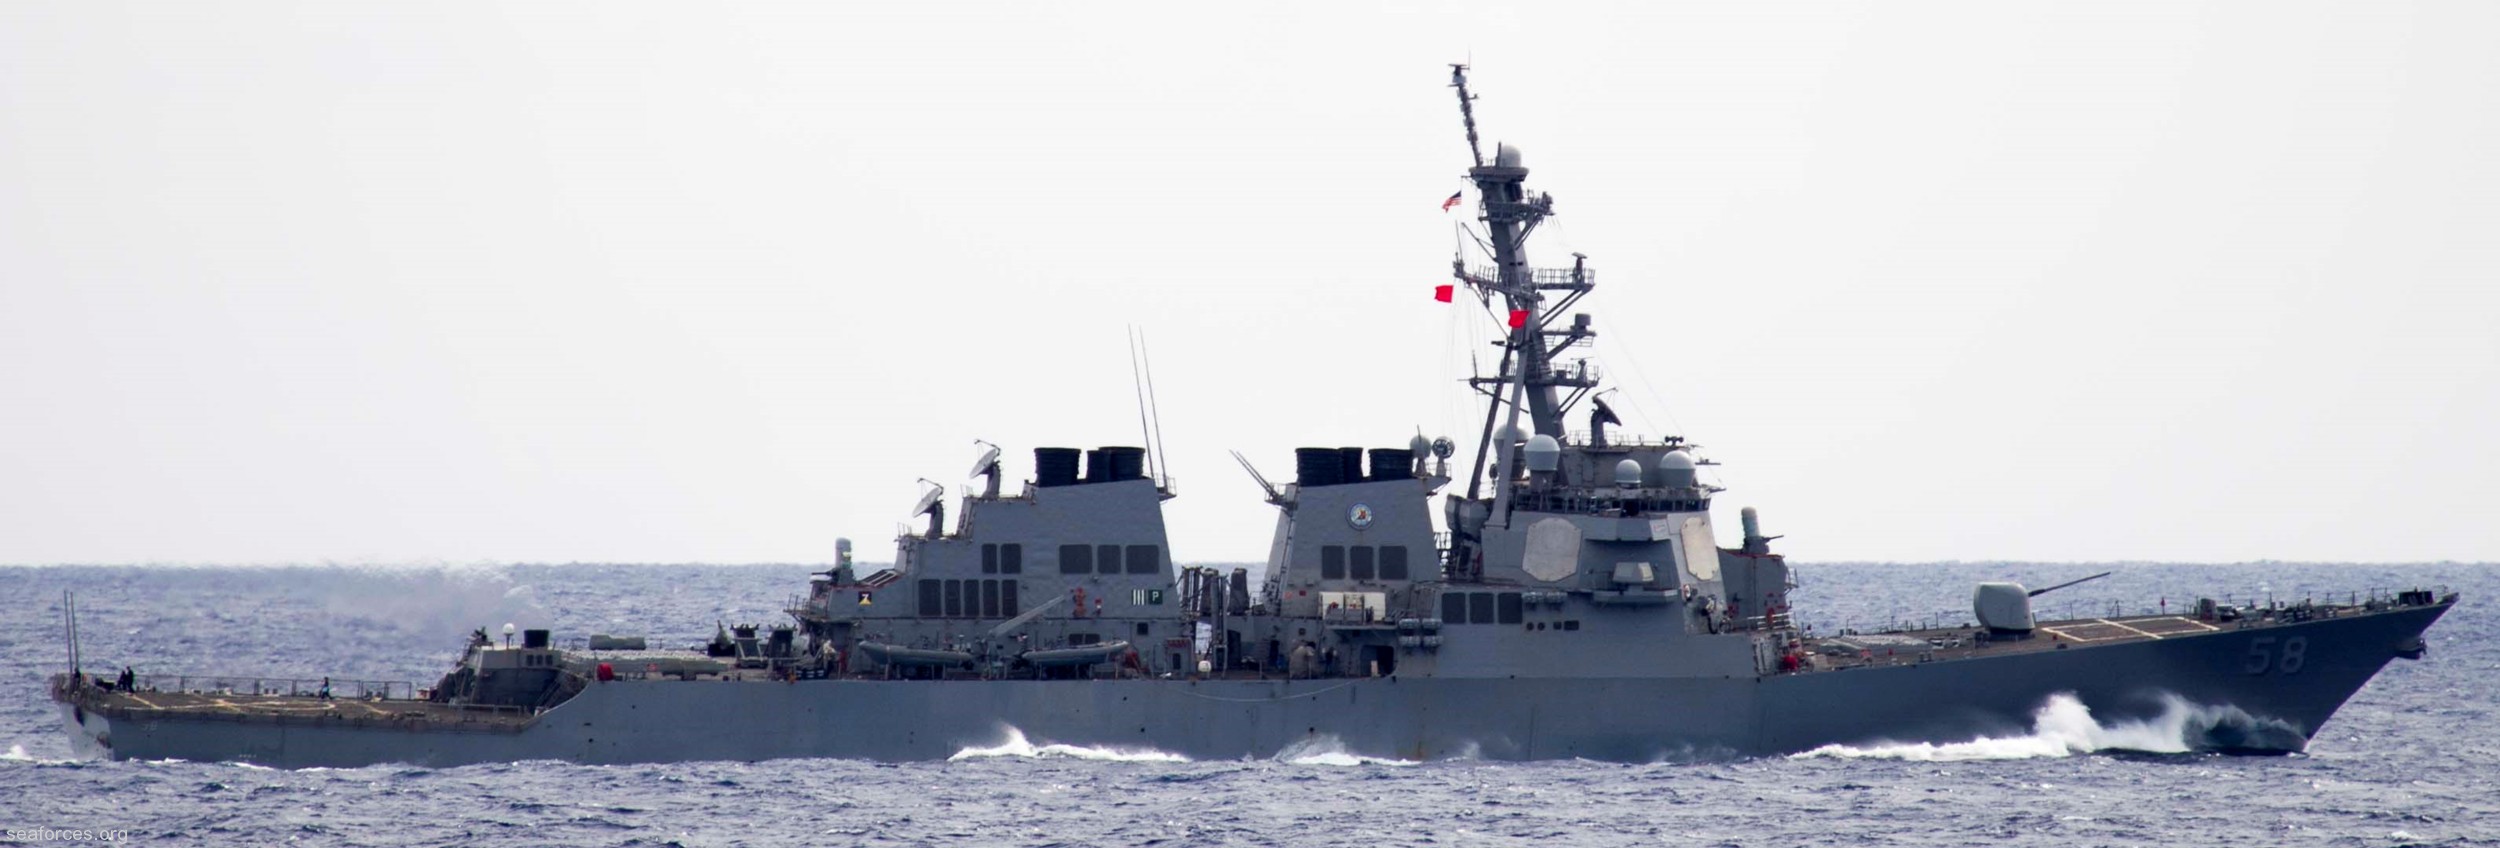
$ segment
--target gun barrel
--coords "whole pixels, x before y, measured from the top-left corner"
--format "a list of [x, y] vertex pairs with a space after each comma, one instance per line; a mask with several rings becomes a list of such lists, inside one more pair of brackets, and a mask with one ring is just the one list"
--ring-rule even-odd
[[2115, 572], [2103, 572], [2094, 575], [2036, 590], [2031, 590], [2027, 593], [2027, 597], [2035, 597], [2048, 592], [2111, 576]]

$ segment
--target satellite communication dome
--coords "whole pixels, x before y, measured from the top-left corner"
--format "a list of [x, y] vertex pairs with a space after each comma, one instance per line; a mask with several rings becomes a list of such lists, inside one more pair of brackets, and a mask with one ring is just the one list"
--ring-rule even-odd
[[1680, 449], [1666, 452], [1659, 460], [1658, 465], [1665, 487], [1674, 488], [1689, 488], [1698, 485], [1695, 471], [1696, 463], [1688, 452]]
[[1637, 460], [1627, 458], [1617, 463], [1614, 474], [1615, 482], [1620, 488], [1639, 488], [1642, 482], [1643, 469]]
[[1559, 467], [1560, 444], [1551, 436], [1539, 434], [1528, 439], [1524, 449], [1526, 466], [1532, 472], [1553, 472]]
[[1506, 445], [1516, 444], [1526, 438], [1525, 434], [1514, 425], [1506, 424], [1496, 432], [1496, 439]]

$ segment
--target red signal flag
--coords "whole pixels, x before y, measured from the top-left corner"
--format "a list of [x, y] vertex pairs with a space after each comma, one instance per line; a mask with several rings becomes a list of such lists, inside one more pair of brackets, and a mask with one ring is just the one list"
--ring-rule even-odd
[[1524, 327], [1527, 321], [1528, 313], [1526, 310], [1512, 310], [1510, 313], [1509, 326], [1514, 329]]
[[1449, 303], [1454, 301], [1454, 285], [1448, 284], [1435, 286], [1434, 296], [1437, 301], [1444, 303]]

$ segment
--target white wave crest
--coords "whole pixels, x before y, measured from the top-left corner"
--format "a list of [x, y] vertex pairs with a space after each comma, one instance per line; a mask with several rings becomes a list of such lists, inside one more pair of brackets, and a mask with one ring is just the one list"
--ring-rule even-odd
[[75, 759], [52, 759], [37, 757], [30, 754], [22, 744], [12, 744], [6, 752], [0, 752], [0, 761], [32, 764], [37, 765], [58, 765], [79, 762]]
[[949, 757], [950, 762], [1002, 757], [1037, 758], [1059, 758], [1117, 762], [1143, 762], [1184, 763], [1190, 760], [1182, 755], [1146, 748], [1121, 748], [1105, 746], [1084, 746], [1061, 744], [1034, 745], [1020, 729], [1010, 726], [1005, 728], [1005, 739], [999, 745], [966, 747]]
[[1291, 765], [1348, 767], [1353, 766], [1417, 766], [1415, 761], [1401, 759], [1373, 757], [1352, 753], [1346, 749], [1341, 739], [1333, 735], [1324, 734], [1298, 741], [1282, 750], [1274, 757], [1275, 761]]
[[1934, 761], [2000, 760], [2062, 757], [2106, 751], [2153, 753], [2184, 753], [2193, 750], [2208, 728], [2231, 720], [2247, 721], [2246, 715], [2234, 709], [2200, 707], [2175, 696], [2165, 695], [2163, 713], [2151, 719], [2104, 725], [2095, 720], [2087, 707], [2069, 693], [2054, 694], [2035, 712], [2032, 732], [2022, 736], [1984, 737], [1957, 743], [1883, 743], [1861, 746], [1833, 744], [1789, 756], [1793, 759], [1822, 758]]

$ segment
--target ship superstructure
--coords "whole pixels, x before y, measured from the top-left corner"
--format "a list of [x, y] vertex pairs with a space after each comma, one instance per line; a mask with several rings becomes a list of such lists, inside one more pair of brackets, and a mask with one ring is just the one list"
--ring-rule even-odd
[[1566, 267], [1532, 267], [1526, 247], [1555, 201], [1528, 188], [1522, 154], [1505, 144], [1483, 156], [1464, 68], [1454, 66], [1486, 259], [1452, 261], [1451, 300], [1462, 290], [1507, 326], [1495, 371], [1468, 380], [1487, 403], [1471, 463], [1455, 464], [1456, 442], [1417, 436], [1401, 446], [1297, 448], [1294, 479], [1277, 486], [1252, 471], [1278, 515], [1264, 574], [1177, 565], [1161, 509], [1177, 493], [1143, 446], [1033, 449], [1031, 476], [1010, 489], [1001, 449], [984, 445], [950, 523], [942, 485], [920, 500], [891, 567], [860, 575], [847, 548], [791, 602], [788, 624], [720, 623], [710, 645], [662, 651], [612, 639], [565, 651], [534, 629], [515, 647], [475, 633], [456, 669], [430, 687], [358, 686], [349, 697], [291, 682], [253, 681], [245, 692], [201, 678], [59, 676], [53, 685], [75, 739], [113, 757], [241, 759], [273, 765], [446, 764], [537, 758], [608, 762], [795, 757], [940, 758], [1014, 730], [1054, 742], [1146, 747], [1195, 756], [1263, 756], [1322, 737], [1379, 756], [1640, 759], [1788, 752], [1841, 741], [1950, 741], [2021, 729], [2047, 698], [2069, 694], [2106, 717], [2148, 716], [2183, 700], [2235, 718], [2206, 729], [2211, 748], [2295, 750], [2391, 657], [2421, 655], [2420, 635], [2456, 598], [2417, 591], [2243, 611], [2206, 601], [2190, 613], [2036, 622], [2026, 588], [2002, 583], [1976, 587], [1973, 626], [1809, 639], [1789, 617], [1790, 570], [1747, 507], [1732, 545], [1722, 545], [1696, 444], [1624, 428], [1602, 397], [1603, 372], [1578, 354], [1598, 330], [1582, 306], [1597, 278], [1582, 256]]

